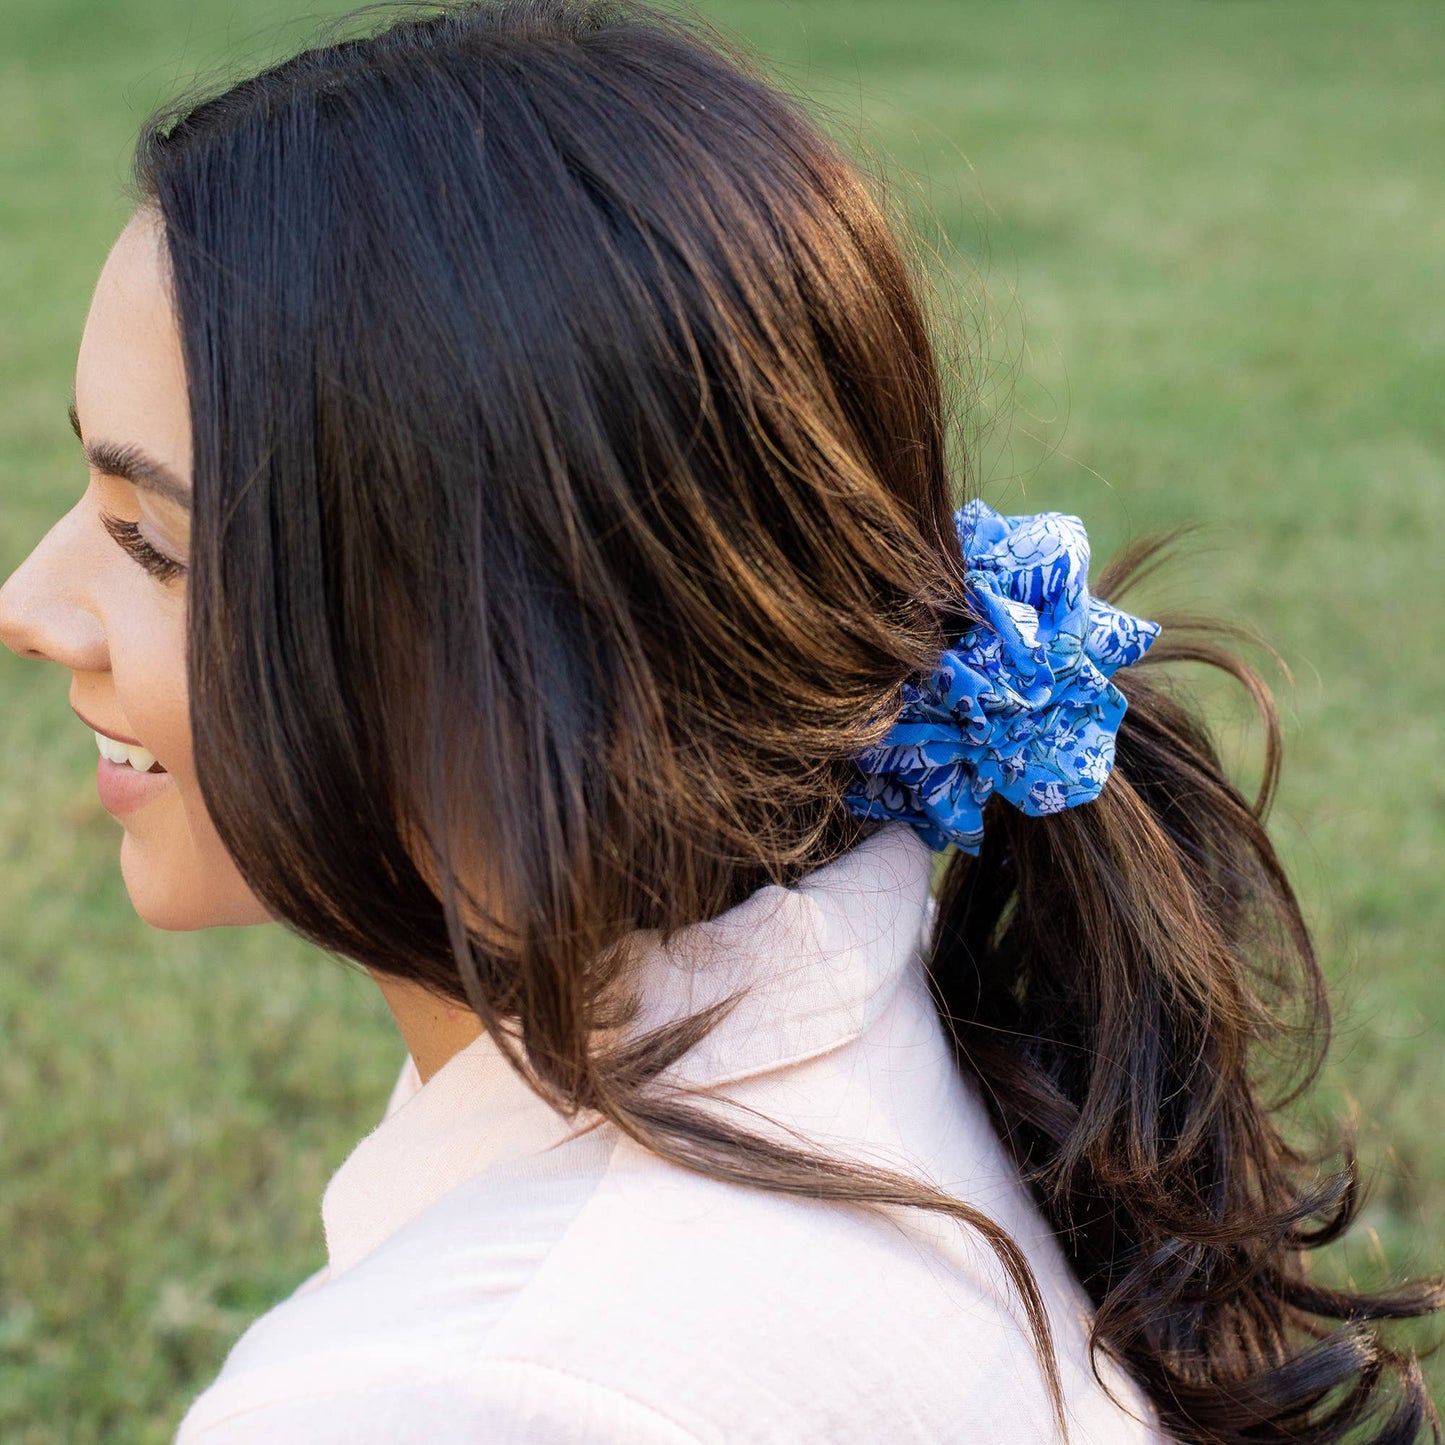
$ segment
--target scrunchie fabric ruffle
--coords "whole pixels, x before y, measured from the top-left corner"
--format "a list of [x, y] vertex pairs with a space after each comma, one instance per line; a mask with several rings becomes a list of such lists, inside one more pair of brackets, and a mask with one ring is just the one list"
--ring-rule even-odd
[[1058, 512], [1004, 517], [976, 499], [955, 513], [972, 610], [980, 620], [945, 651], [935, 672], [920, 682], [904, 683], [904, 708], [884, 740], [856, 756], [861, 775], [844, 796], [851, 811], [861, 817], [898, 819], [912, 824], [936, 852], [953, 843], [970, 854], [980, 850], [983, 806], [995, 792], [1030, 816], [1053, 813], [1097, 799], [1113, 766], [1117, 729], [1127, 707], [1125, 696], [1109, 679], [1117, 669], [1140, 660], [1160, 631], [1159, 625], [1114, 608], [1088, 594], [1089, 543], [1081, 520]]

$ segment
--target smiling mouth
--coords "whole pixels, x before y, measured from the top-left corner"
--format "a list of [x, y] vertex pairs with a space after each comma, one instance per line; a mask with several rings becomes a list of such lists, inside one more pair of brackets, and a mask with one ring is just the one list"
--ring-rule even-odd
[[113, 764], [126, 766], [139, 773], [161, 774], [167, 772], [157, 761], [152, 753], [142, 747], [123, 743], [92, 728], [100, 755]]

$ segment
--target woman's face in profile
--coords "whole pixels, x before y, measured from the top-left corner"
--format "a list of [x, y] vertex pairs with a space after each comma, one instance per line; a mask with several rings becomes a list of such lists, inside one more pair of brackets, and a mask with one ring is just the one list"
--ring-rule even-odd
[[56, 662], [71, 672], [69, 701], [82, 723], [100, 734], [97, 780], [102, 802], [122, 824], [121, 868], [131, 901], [142, 918], [158, 928], [185, 929], [263, 921], [269, 916], [238, 873], [209, 819], [193, 769], [186, 676], [186, 572], [189, 536], [190, 426], [181, 344], [163, 269], [163, 231], [154, 213], [143, 208], [124, 229], [102, 268], [80, 342], [75, 379], [75, 420], [90, 462], [89, 484], [73, 508], [55, 524], [0, 590], [0, 640], [21, 656]]

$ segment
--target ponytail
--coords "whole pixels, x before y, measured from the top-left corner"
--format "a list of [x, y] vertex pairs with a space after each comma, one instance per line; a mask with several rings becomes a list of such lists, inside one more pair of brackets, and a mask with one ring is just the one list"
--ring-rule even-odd
[[[1127, 698], [1112, 777], [1093, 804], [1040, 818], [993, 806], [978, 857], [958, 852], [945, 869], [928, 967], [935, 996], [964, 1068], [980, 1078], [995, 1123], [1096, 1308], [1092, 1346], [1118, 1359], [1151, 1395], [1166, 1428], [1188, 1441], [1414, 1441], [1428, 1422], [1438, 1443], [1440, 1430], [1415, 1358], [1383, 1344], [1375, 1323], [1430, 1312], [1445, 1296], [1438, 1282], [1375, 1296], [1310, 1283], [1305, 1254], [1340, 1237], [1358, 1212], [1358, 1178], [1350, 1140], [1340, 1141], [1345, 1166], [1332, 1174], [1286, 1142], [1272, 1114], [1312, 1082], [1322, 1062], [1330, 1024], [1323, 981], [1305, 921], [1263, 825], [1279, 774], [1280, 730], [1269, 691], [1257, 674], [1214, 640], [1228, 629], [1185, 618], [1169, 620], [1146, 658], [1113, 678]], [[1260, 794], [1251, 804], [1227, 778], [1206, 727], [1154, 676], [1162, 663], [1189, 661], [1222, 669], [1249, 689], [1265, 723], [1267, 746]], [[1146, 543], [1117, 560], [1094, 590], [1110, 598], [1157, 559], [1161, 543]]]

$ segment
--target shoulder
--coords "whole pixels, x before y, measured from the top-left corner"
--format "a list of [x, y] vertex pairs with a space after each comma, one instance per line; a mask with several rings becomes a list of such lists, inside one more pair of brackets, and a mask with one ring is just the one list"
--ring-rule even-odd
[[[938, 1231], [917, 1229], [881, 1214], [729, 1184], [676, 1169], [623, 1140], [605, 1179], [490, 1339], [487, 1353], [556, 1366], [634, 1399], [649, 1401], [700, 1439], [723, 1442], [825, 1440], [841, 1445], [1005, 1438], [1026, 1445], [1051, 1438], [1051, 1418], [1039, 1363], [990, 1252], [964, 1237], [953, 1253], [938, 1251]], [[959, 1434], [961, 1409], [979, 1434]], [[983, 1427], [996, 1420], [997, 1437]]]
[[[730, 1184], [673, 1167], [624, 1139], [617, 1144], [606, 1176], [488, 1341], [487, 1356], [552, 1366], [654, 1407], [700, 1440], [739, 1445], [826, 1440], [832, 1445], [1046, 1444], [1057, 1439], [1045, 1377], [1021, 1305], [996, 1255], [974, 1231], [946, 1217], [915, 1211], [876, 1211]], [[1062, 1260], [1035, 1248], [1030, 1254], [1051, 1315], [1073, 1445], [1139, 1445], [1159, 1438], [1138, 1389], [1103, 1360], [1100, 1366], [1127, 1409], [1101, 1390], [1087, 1349], [1091, 1315]]]
[[[256, 1324], [183, 1424], [181, 1445], [244, 1445], [264, 1441], [503, 1440], [521, 1445], [578, 1441], [673, 1445], [825, 1439], [838, 1445], [988, 1439], [989, 1420], [1020, 1445], [1049, 1439], [1047, 1405], [1030, 1343], [985, 1270], [940, 1257], [922, 1235], [867, 1212], [723, 1183], [675, 1168], [615, 1136], [587, 1165], [471, 1180], [350, 1271], [286, 1302]], [[957, 1434], [961, 1407], [979, 1433]]]
[[[942, 1217], [876, 1212], [721, 1182], [671, 1166], [607, 1128], [459, 1187], [353, 1268], [282, 1304], [255, 1324], [182, 1427], [180, 1445], [237, 1445], [286, 1440], [369, 1442], [478, 1440], [645, 1445], [760, 1445], [817, 1438], [838, 1445], [916, 1445], [1008, 1439], [1012, 1445], [1039, 1445], [1054, 1438], [1043, 1376], [1018, 1306], [992, 1254], [972, 1232]], [[1066, 1311], [1055, 1322], [1075, 1414], [1106, 1426], [1076, 1431], [1075, 1443], [1143, 1441], [1098, 1393], [1078, 1355], [1086, 1325]]]

